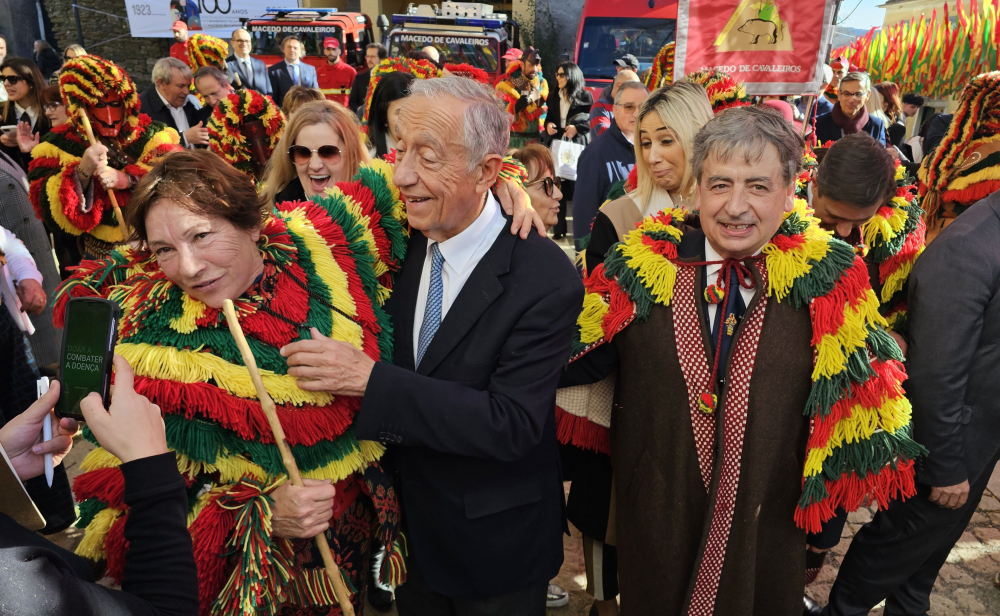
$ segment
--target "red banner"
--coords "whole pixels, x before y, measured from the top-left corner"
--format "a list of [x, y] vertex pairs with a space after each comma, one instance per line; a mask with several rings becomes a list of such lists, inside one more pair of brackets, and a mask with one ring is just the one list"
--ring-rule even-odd
[[794, 95], [818, 93], [821, 84], [822, 70], [833, 34], [833, 22], [837, 0], [695, 0], [679, 0], [674, 74], [679, 77], [696, 71], [713, 70], [724, 72], [745, 84], [748, 93], [754, 95]]

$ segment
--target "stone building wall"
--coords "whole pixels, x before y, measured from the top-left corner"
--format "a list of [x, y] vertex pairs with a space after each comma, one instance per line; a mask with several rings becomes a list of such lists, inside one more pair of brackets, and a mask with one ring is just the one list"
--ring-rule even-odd
[[[126, 70], [138, 88], [145, 89], [151, 82], [150, 77], [153, 65], [157, 59], [168, 55], [173, 39], [163, 38], [131, 38], [124, 0], [77, 0], [84, 39], [83, 46], [87, 51], [113, 61]], [[52, 24], [56, 40], [49, 43], [60, 50], [71, 44], [78, 43], [77, 30], [72, 8], [73, 0], [42, 0]], [[96, 13], [83, 8], [95, 9], [103, 12]], [[122, 17], [116, 18], [102, 13], [110, 13]]]

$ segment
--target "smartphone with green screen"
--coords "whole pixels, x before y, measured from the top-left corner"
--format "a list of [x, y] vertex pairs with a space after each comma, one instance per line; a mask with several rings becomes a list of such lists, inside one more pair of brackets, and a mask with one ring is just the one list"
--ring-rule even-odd
[[68, 301], [63, 338], [60, 370], [61, 392], [55, 408], [57, 416], [83, 420], [79, 403], [92, 392], [100, 394], [106, 407], [108, 406], [113, 355], [117, 337], [118, 306], [109, 300], [97, 298], [75, 298]]

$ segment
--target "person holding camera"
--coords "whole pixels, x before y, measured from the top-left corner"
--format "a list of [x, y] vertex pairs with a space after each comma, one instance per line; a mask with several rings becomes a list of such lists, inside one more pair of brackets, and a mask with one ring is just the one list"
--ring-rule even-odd
[[[130, 508], [123, 535], [128, 544], [121, 591], [95, 584], [90, 563], [31, 531], [0, 513], [0, 570], [4, 571], [6, 584], [0, 585], [0, 605], [6, 616], [95, 615], [100, 614], [181, 616], [198, 613], [198, 582], [190, 535], [186, 529], [187, 503], [186, 484], [177, 470], [174, 453], [167, 449], [164, 424], [159, 407], [134, 391], [132, 368], [122, 356], [114, 356], [116, 377], [111, 406], [105, 410], [99, 395], [93, 392], [79, 405], [89, 427], [102, 446], [119, 459], [125, 486], [124, 501]], [[0, 442], [16, 475], [23, 481], [44, 473], [44, 456], [52, 453], [54, 464], [59, 464], [72, 447], [72, 438], [78, 427], [75, 419], [56, 419], [51, 412], [59, 397], [60, 383], [55, 380], [46, 394], [0, 429]], [[45, 421], [53, 421], [53, 439], [42, 442], [40, 436]]]

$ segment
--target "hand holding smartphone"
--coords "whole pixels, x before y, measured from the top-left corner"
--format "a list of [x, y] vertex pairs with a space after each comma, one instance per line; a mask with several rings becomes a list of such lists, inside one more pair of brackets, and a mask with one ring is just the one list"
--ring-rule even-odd
[[80, 408], [80, 402], [92, 392], [99, 394], [105, 407], [109, 406], [111, 370], [117, 336], [118, 306], [109, 300], [98, 298], [73, 298], [68, 303], [64, 329], [60, 371], [61, 391], [54, 411], [60, 418], [67, 417], [81, 421], [85, 420]]

